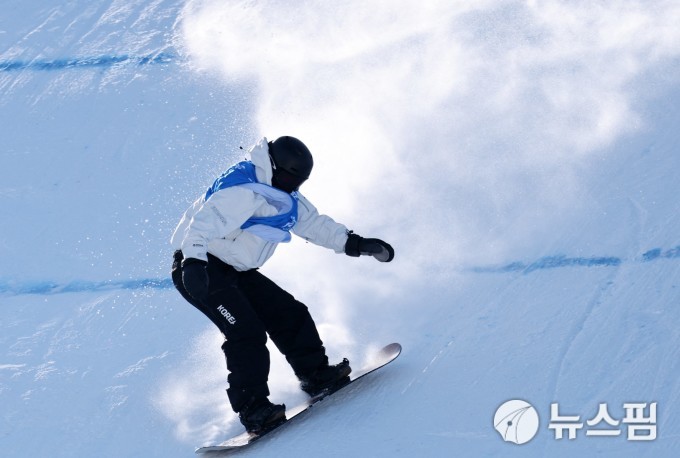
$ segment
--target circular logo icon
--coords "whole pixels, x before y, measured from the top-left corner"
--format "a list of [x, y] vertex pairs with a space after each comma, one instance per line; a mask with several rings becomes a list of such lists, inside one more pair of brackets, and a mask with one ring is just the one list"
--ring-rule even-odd
[[539, 426], [539, 419], [537, 411], [532, 405], [525, 401], [521, 400], [511, 400], [502, 404], [497, 410], [494, 417], [494, 427], [505, 441], [513, 442], [520, 445], [528, 442], [536, 436]]

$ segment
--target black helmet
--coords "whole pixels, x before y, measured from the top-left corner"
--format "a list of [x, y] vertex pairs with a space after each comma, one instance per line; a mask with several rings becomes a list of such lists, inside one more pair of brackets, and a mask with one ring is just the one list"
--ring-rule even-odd
[[298, 139], [290, 136], [283, 136], [269, 143], [269, 153], [272, 164], [273, 173], [272, 184], [275, 187], [290, 193], [297, 190], [301, 184], [309, 178], [313, 165], [313, 159], [311, 153], [304, 143]]

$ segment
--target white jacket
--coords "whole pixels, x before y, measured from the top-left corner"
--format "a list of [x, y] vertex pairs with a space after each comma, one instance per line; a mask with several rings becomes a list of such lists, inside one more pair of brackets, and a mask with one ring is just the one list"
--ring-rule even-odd
[[[171, 243], [174, 249], [181, 249], [185, 258], [195, 258], [207, 261], [207, 252], [240, 271], [261, 267], [271, 256], [279, 243], [268, 241], [248, 231], [240, 230], [242, 224], [252, 216], [271, 216], [277, 214], [277, 209], [268, 203], [260, 194], [241, 186], [234, 186], [217, 191], [206, 201], [204, 195], [200, 197], [186, 210], [172, 236]], [[343, 253], [348, 234], [347, 228], [325, 215], [320, 215], [317, 210], [305, 197], [298, 193], [298, 220], [291, 232], [313, 243], [333, 250], [338, 253]], [[272, 171], [269, 155], [267, 139], [263, 137], [249, 152], [256, 171], [256, 175], [259, 182], [271, 185]]]

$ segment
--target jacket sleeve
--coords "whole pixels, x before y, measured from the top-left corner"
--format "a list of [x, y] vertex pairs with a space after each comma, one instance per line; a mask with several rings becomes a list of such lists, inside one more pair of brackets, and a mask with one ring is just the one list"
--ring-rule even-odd
[[181, 248], [185, 258], [194, 258], [207, 261], [207, 250], [208, 242], [214, 239], [223, 238], [241, 226], [254, 212], [258, 205], [256, 195], [250, 190], [240, 187], [231, 187], [212, 194], [208, 200], [203, 202], [193, 215], [187, 227], [181, 244]]
[[336, 222], [329, 216], [319, 214], [318, 210], [302, 195], [298, 193], [298, 222], [293, 228], [292, 232], [310, 242], [333, 250], [337, 253], [343, 253], [348, 235], [348, 230], [346, 226]]

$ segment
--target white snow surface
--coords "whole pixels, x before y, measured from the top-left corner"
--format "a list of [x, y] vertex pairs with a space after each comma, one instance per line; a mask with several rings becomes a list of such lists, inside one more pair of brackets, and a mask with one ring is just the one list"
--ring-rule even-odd
[[[3, 457], [61, 457], [192, 456], [195, 447], [223, 440], [243, 430], [225, 398], [226, 372], [218, 331], [178, 295], [169, 282], [170, 234], [186, 206], [261, 136], [295, 135], [307, 143], [315, 156], [315, 170], [303, 191], [323, 211], [364, 236], [385, 238], [397, 252], [390, 265], [338, 255], [298, 240], [281, 248], [262, 271], [309, 305], [332, 361], [347, 356], [357, 368], [381, 345], [398, 340], [405, 350], [394, 363], [317, 407], [306, 419], [243, 452], [242, 456], [434, 456], [622, 456], [675, 457], [680, 449], [680, 153], [680, 4], [670, 1], [575, 2], [557, 1], [368, 1], [327, 2], [130, 0], [3, 1], [0, 19], [0, 256], [0, 442]], [[492, 424], [497, 407], [514, 398], [531, 403], [541, 418], [537, 436], [523, 446], [504, 441]], [[656, 440], [630, 441], [623, 420], [625, 403], [657, 403]], [[304, 399], [290, 368], [272, 346], [271, 400], [293, 405]], [[585, 423], [574, 440], [556, 438], [550, 426], [550, 404]], [[604, 402], [622, 434], [615, 437], [587, 436], [587, 422]]]

